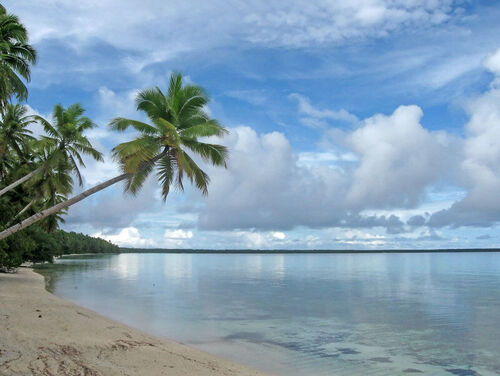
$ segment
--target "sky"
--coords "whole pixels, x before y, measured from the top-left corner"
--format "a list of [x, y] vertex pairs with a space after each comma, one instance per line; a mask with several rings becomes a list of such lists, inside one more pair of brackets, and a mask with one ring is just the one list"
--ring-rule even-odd
[[87, 134], [95, 146], [106, 155], [104, 163], [86, 162], [83, 188], [76, 187], [75, 193], [119, 174], [109, 152], [116, 144], [134, 138], [133, 132], [119, 134], [108, 129], [108, 122], [117, 115], [146, 121], [145, 116], [135, 110], [134, 97], [139, 90], [156, 86], [165, 89], [171, 72], [182, 72], [187, 82], [203, 86], [212, 98], [206, 110], [231, 132], [217, 141], [230, 149], [228, 169], [204, 166], [211, 178], [208, 197], [191, 188], [170, 194], [165, 204], [153, 175], [136, 197], [123, 193], [123, 186], [115, 185], [71, 207], [63, 229], [100, 236], [122, 246], [137, 247], [217, 249], [378, 249], [500, 247], [500, 3], [493, 1], [451, 0], [393, 0], [239, 1], [88, 0], [79, 2], [58, 0], [8, 0], [3, 4], [28, 27], [30, 40], [40, 54], [38, 63], [33, 68], [28, 103], [32, 111], [49, 118], [54, 104], [81, 103], [98, 126]]

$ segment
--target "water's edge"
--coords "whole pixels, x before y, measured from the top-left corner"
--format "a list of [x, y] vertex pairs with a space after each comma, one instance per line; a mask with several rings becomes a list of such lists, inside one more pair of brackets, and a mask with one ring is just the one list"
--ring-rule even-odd
[[491, 252], [464, 252], [448, 253], [433, 253], [333, 254], [141, 254], [95, 255], [61, 258], [52, 266], [45, 266], [46, 286], [50, 292], [152, 336], [169, 339], [238, 363], [278, 375], [324, 375], [339, 374], [364, 375], [370, 369], [370, 374], [379, 375], [423, 372], [441, 375], [495, 375], [500, 373], [500, 361], [494, 353], [500, 346], [500, 254]]
[[[153, 337], [158, 341], [163, 341], [172, 344], [177, 344], [188, 347], [197, 351], [201, 351], [216, 359], [219, 359], [230, 362], [234, 362], [234, 360], [214, 354], [206, 349], [202, 349], [183, 342], [174, 340], [170, 338], [145, 331], [140, 327], [128, 324], [122, 321], [117, 320], [114, 318], [80, 304], [63, 296], [56, 294], [50, 286], [53, 279], [50, 272], [45, 272], [35, 266], [33, 267], [24, 267], [42, 276], [44, 281], [44, 290], [62, 300], [63, 300], [76, 305], [87, 311], [89, 311], [96, 315], [100, 316], [117, 324], [125, 329], [132, 329], [139, 332], [143, 335]], [[252, 368], [259, 372], [265, 372], [247, 364], [241, 364], [242, 366]], [[273, 376], [267, 372], [261, 376]], [[85, 254], [88, 255], [102, 255], [94, 252], [94, 254]], [[69, 256], [82, 256], [79, 254], [77, 255], [66, 255]]]

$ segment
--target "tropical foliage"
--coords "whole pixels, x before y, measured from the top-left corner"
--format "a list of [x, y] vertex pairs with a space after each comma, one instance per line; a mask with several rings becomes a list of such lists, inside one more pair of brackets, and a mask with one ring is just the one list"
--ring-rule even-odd
[[228, 131], [205, 113], [204, 108], [209, 99], [200, 87], [193, 85], [183, 85], [182, 75], [176, 73], [171, 76], [169, 88], [166, 94], [158, 88], [141, 91], [136, 98], [137, 110], [145, 112], [152, 124], [124, 118], [116, 118], [110, 123], [111, 128], [121, 132], [132, 126], [139, 134], [134, 140], [122, 143], [113, 148], [113, 155], [121, 167], [123, 173], [85, 191], [80, 194], [41, 211], [0, 232], [0, 240], [5, 238], [35, 223], [59, 212], [91, 195], [120, 181], [126, 181], [125, 190], [133, 194], [137, 193], [149, 175], [155, 170], [162, 189], [162, 195], [165, 200], [173, 184], [180, 190], [184, 189], [183, 181], [185, 177], [206, 195], [208, 189], [209, 177], [188, 153], [189, 151], [215, 166], [226, 166], [227, 150], [224, 146], [199, 141], [199, 137], [222, 136]]
[[7, 176], [8, 172], [13, 168], [13, 163], [17, 160], [26, 164], [28, 156], [31, 154], [31, 147], [32, 143], [35, 139], [32, 135], [32, 131], [28, 128], [30, 124], [34, 122], [32, 116], [27, 115], [27, 108], [19, 104], [8, 104], [0, 122], [0, 177], [3, 181]]
[[27, 100], [28, 92], [23, 80], [30, 81], [30, 65], [36, 63], [37, 56], [36, 52], [32, 46], [28, 44], [28, 36], [26, 28], [20, 22], [18, 17], [7, 13], [4, 7], [0, 5], [0, 113], [4, 112], [11, 98], [15, 97], [19, 100]]
[[[23, 175], [39, 170], [31, 179], [0, 197], [0, 228], [9, 226], [27, 215], [31, 215], [37, 212], [67, 199], [73, 188], [74, 164], [71, 158], [65, 158], [65, 154], [59, 151], [60, 144], [48, 135], [35, 140], [28, 127], [32, 123], [38, 120], [34, 117], [26, 115], [26, 107], [19, 104], [13, 105], [9, 104], [7, 112], [3, 116], [0, 122], [0, 144], [3, 152], [0, 156], [1, 175], [0, 188]], [[52, 256], [67, 253], [75, 253], [62, 248], [64, 244], [61, 240], [62, 232], [57, 228], [63, 220], [61, 212], [46, 217], [35, 226], [0, 242], [0, 269], [11, 268], [26, 260], [37, 261], [43, 261], [50, 260]], [[116, 252], [116, 248], [105, 242], [107, 246], [103, 248]], [[83, 237], [76, 237], [85, 244], [94, 244], [90, 242], [83, 242]], [[86, 252], [93, 251], [87, 247]]]
[[[172, 74], [166, 92], [156, 87], [139, 92], [136, 99], [136, 109], [146, 115], [148, 122], [119, 117], [110, 121], [110, 128], [116, 131], [135, 130], [137, 134], [131, 141], [120, 143], [112, 149], [112, 155], [121, 168], [121, 174], [101, 183], [70, 198], [75, 180], [83, 186], [81, 167], [85, 167], [84, 157], [102, 161], [103, 155], [94, 148], [86, 134], [96, 126], [84, 113], [83, 107], [77, 103], [69, 106], [55, 105], [50, 122], [39, 115], [30, 115], [29, 108], [19, 102], [27, 98], [27, 91], [22, 80], [30, 81], [30, 67], [36, 60], [36, 52], [28, 43], [26, 30], [17, 17], [10, 15], [0, 5], [0, 268], [11, 268], [26, 260], [39, 261], [50, 260], [54, 255], [92, 251], [115, 252], [117, 248], [102, 240], [91, 240], [83, 235], [69, 234], [58, 229], [68, 207], [101, 190], [120, 181], [125, 182], [125, 191], [136, 195], [148, 177], [154, 173], [161, 187], [162, 196], [165, 201], [172, 188], [183, 190], [186, 179], [204, 194], [208, 194], [209, 176], [198, 164], [203, 161], [216, 166], [227, 167], [227, 149], [221, 145], [205, 142], [208, 137], [225, 135], [228, 131], [205, 111], [209, 98], [201, 87], [184, 83], [181, 73]], [[30, 128], [35, 122], [44, 133], [35, 138]]]
[[183, 180], [186, 176], [204, 195], [208, 193], [209, 177], [197, 164], [189, 154], [190, 151], [215, 166], [226, 166], [227, 151], [224, 146], [206, 143], [199, 141], [199, 137], [221, 136], [228, 132], [216, 121], [208, 116], [204, 109], [209, 99], [201, 87], [193, 85], [182, 85], [182, 74], [176, 73], [171, 75], [170, 83], [167, 93], [163, 93], [159, 88], [143, 90], [137, 96], [136, 101], [137, 109], [145, 113], [150, 120], [150, 124], [134, 120], [122, 118], [115, 118], [110, 124], [111, 128], [118, 131], [123, 131], [130, 127], [139, 132], [139, 136], [134, 140], [117, 145], [113, 150], [113, 155], [119, 163], [124, 173], [131, 173], [127, 179], [126, 190], [134, 194], [139, 190], [150, 173], [156, 168], [158, 179], [161, 185], [163, 198], [165, 201], [172, 185], [180, 190], [184, 189]]
[[77, 104], [73, 104], [66, 109], [60, 105], [55, 106], [53, 112], [53, 122], [51, 123], [40, 116], [33, 117], [41, 123], [48, 136], [43, 136], [40, 142], [43, 148], [50, 150], [47, 160], [47, 165], [65, 163], [77, 177], [80, 185], [83, 185], [81, 174], [78, 165], [85, 167], [81, 154], [89, 156], [98, 161], [103, 161], [102, 154], [93, 147], [88, 139], [83, 133], [97, 126], [87, 117], [82, 115], [85, 111], [81, 105]]
[[16, 267], [23, 262], [52, 262], [53, 258], [61, 255], [91, 253], [120, 253], [120, 248], [105, 240], [78, 233], [59, 230], [53, 233], [48, 233], [37, 226], [32, 226], [16, 236], [0, 242], [0, 270], [8, 271]]

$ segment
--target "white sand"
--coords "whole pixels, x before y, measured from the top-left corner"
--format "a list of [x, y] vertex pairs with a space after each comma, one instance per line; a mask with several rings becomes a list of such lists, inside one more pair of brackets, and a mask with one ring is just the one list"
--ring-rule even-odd
[[21, 268], [16, 274], [0, 274], [0, 375], [84, 375], [89, 376], [106, 375], [187, 375], [191, 376], [202, 375], [263, 375], [258, 372], [188, 347], [169, 341], [150, 336], [101, 316], [45, 291], [43, 277], [27, 268]]

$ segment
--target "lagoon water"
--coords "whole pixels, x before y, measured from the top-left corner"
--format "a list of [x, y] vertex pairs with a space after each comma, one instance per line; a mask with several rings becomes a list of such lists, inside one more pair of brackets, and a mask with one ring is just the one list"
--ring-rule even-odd
[[394, 375], [399, 374], [462, 375], [500, 375], [500, 253], [418, 253], [414, 254], [296, 254], [279, 255], [257, 254], [130, 254], [68, 257], [39, 270], [49, 278], [48, 288], [56, 294], [111, 318], [157, 336], [169, 338], [243, 364], [277, 375]]

